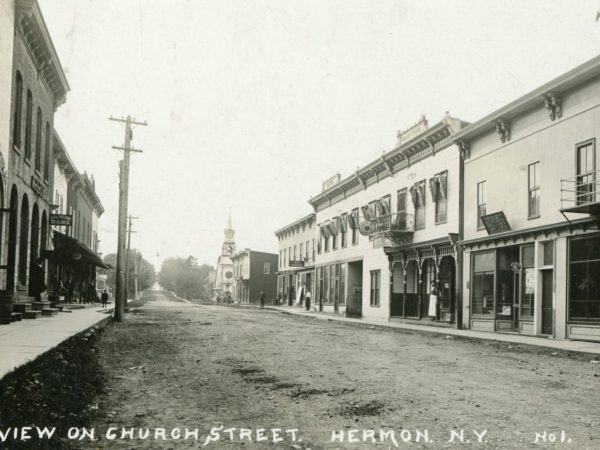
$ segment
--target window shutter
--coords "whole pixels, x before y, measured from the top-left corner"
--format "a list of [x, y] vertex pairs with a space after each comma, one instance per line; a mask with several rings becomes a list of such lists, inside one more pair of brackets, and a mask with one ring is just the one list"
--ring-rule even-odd
[[365, 220], [370, 220], [371, 216], [371, 212], [370, 205], [366, 205], [361, 207], [362, 212]]
[[340, 221], [341, 231], [345, 233], [347, 231], [348, 223], [348, 216], [347, 214], [343, 214], [341, 217]]
[[412, 187], [411, 185], [410, 191], [411, 199], [414, 207], [417, 208], [419, 205], [419, 201], [418, 197], [417, 188], [414, 184]]
[[438, 201], [437, 200], [439, 192], [439, 175], [434, 176], [436, 177], [430, 179], [429, 181], [430, 189], [432, 200], [434, 203]]
[[448, 176], [447, 172], [445, 172], [439, 175], [439, 193], [443, 199], [447, 199], [447, 186]]

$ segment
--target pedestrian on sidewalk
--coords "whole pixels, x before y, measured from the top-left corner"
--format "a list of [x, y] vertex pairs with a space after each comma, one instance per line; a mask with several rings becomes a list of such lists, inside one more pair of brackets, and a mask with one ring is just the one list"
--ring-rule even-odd
[[260, 294], [260, 308], [263, 309], [264, 309], [265, 301], [266, 296], [264, 291], [261, 291]]
[[47, 287], [44, 281], [45, 275], [43, 265], [43, 260], [39, 259], [31, 268], [30, 288], [30, 292], [35, 298], [37, 302], [41, 302], [41, 293], [45, 291]]
[[108, 300], [108, 294], [106, 290], [105, 289], [101, 295], [102, 307], [105, 308], [106, 308]]
[[432, 321], [436, 320], [437, 316], [437, 302], [438, 302], [436, 282], [431, 280], [431, 286], [429, 298], [428, 315]]
[[310, 311], [311, 301], [312, 296], [310, 291], [308, 288], [305, 294], [305, 300], [306, 310], [309, 311]]
[[69, 277], [66, 283], [67, 303], [71, 303], [73, 301], [74, 291], [74, 285], [73, 281], [71, 277]]

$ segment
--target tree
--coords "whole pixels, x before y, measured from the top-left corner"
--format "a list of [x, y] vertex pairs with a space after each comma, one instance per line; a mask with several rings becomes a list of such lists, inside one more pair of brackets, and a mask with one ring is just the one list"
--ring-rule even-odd
[[[135, 265], [134, 258], [137, 258], [138, 277], [139, 289], [142, 290], [149, 288], [156, 282], [156, 275], [154, 267], [138, 252], [131, 252], [128, 271], [129, 275], [129, 289], [128, 298], [133, 298], [135, 294]], [[114, 293], [115, 291], [116, 279], [116, 268], [117, 254], [108, 254], [103, 258], [103, 262], [113, 267], [112, 269], [98, 268], [98, 274], [107, 274], [107, 283], [111, 288]]]
[[189, 300], [194, 299], [203, 299], [205, 300], [210, 298], [210, 292], [207, 292], [208, 272], [214, 269], [206, 264], [199, 266], [196, 257], [190, 256], [187, 258], [176, 257], [166, 259], [163, 263], [160, 271], [158, 275], [158, 281], [164, 289], [174, 292], [177, 296], [185, 298]]

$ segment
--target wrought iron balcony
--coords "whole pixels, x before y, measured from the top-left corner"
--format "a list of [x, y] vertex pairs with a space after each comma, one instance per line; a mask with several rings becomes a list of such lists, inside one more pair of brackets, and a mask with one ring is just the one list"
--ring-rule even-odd
[[402, 213], [393, 213], [372, 218], [367, 220], [363, 220], [359, 222], [359, 229], [360, 233], [366, 236], [372, 236], [385, 233], [397, 234], [412, 233], [414, 230], [414, 217], [412, 214]]
[[561, 179], [561, 212], [584, 213], [596, 215], [600, 215], [600, 180], [598, 182], [600, 170], [591, 172], [566, 179]]

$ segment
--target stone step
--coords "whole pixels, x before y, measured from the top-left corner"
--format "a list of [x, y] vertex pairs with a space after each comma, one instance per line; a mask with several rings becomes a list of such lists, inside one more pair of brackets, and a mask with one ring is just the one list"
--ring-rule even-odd
[[43, 309], [51, 307], [51, 306], [50, 302], [43, 302], [45, 301], [39, 302], [35, 301], [31, 303], [32, 305], [32, 309], [35, 310], [42, 311]]
[[42, 316], [49, 317], [54, 316], [58, 314], [59, 310], [55, 308], [51, 308], [49, 307], [41, 310]]
[[21, 321], [22, 319], [22, 313], [18, 312], [13, 312], [11, 315], [11, 322]]
[[25, 319], [36, 319], [42, 316], [42, 311], [33, 311], [29, 310], [24, 312], [22, 317]]
[[13, 306], [13, 312], [18, 312], [23, 313], [27, 311], [31, 311], [32, 307], [31, 303], [14, 303]]

